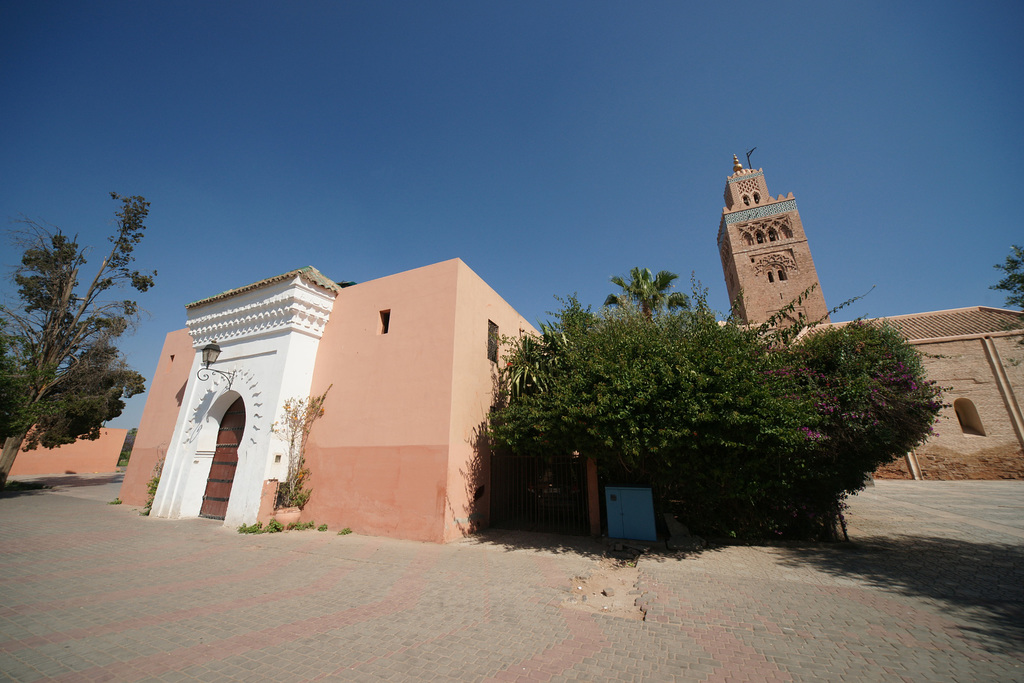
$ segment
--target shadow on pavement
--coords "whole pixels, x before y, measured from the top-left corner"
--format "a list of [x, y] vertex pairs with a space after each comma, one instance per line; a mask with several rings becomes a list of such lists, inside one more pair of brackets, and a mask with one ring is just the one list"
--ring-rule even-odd
[[124, 472], [115, 472], [113, 473], [46, 475], [12, 477], [11, 481], [42, 485], [47, 488], [24, 490], [13, 490], [6, 488], [0, 495], [5, 498], [10, 497], [51, 493], [74, 488], [100, 486], [123, 482]]
[[52, 493], [52, 489], [49, 487], [34, 489], [23, 489], [7, 486], [0, 494], [0, 498], [10, 498], [39, 495], [48, 493]]
[[606, 555], [608, 547], [602, 540], [596, 540], [587, 536], [572, 536], [547, 533], [497, 529], [486, 529], [466, 539], [461, 543], [494, 547], [509, 552], [519, 550], [529, 550], [544, 551], [558, 554], [569, 553], [599, 559]]
[[902, 535], [852, 543], [794, 549], [776, 559], [782, 566], [799, 567], [811, 566], [828, 575], [856, 579], [878, 588], [908, 596], [937, 600], [968, 611], [972, 615], [971, 624], [958, 624], [961, 631], [989, 637], [1003, 642], [1018, 653], [1024, 645], [1024, 546], [998, 543], [981, 543], [949, 538]]

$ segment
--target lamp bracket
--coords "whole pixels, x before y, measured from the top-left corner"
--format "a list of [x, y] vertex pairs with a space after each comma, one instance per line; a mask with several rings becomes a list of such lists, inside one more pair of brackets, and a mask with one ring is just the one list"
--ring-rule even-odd
[[211, 377], [211, 373], [216, 373], [224, 377], [227, 381], [227, 388], [230, 389], [235, 375], [235, 371], [225, 372], [215, 369], [207, 367], [201, 367], [197, 372], [197, 378], [201, 381], [208, 381]]

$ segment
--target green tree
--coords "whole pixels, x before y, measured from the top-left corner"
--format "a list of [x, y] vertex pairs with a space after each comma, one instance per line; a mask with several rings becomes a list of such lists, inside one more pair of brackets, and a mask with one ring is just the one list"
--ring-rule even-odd
[[646, 319], [651, 320], [654, 314], [663, 310], [684, 309], [689, 307], [689, 297], [683, 293], [670, 291], [678, 275], [664, 269], [653, 276], [651, 269], [635, 267], [631, 269], [628, 282], [620, 276], [613, 276], [610, 281], [622, 289], [622, 293], [609, 295], [604, 302], [604, 306], [623, 306], [627, 301], [639, 306]]
[[606, 481], [651, 485], [661, 510], [678, 512], [695, 531], [745, 537], [824, 537], [833, 535], [844, 497], [864, 486], [865, 475], [925, 437], [938, 411], [937, 388], [925, 381], [917, 353], [893, 331], [860, 324], [821, 332], [806, 342], [784, 343], [790, 336], [717, 320], [701, 291], [695, 293], [693, 308], [648, 318], [642, 309], [631, 304], [593, 314], [571, 298], [549, 328], [565, 340], [556, 346], [542, 338], [511, 345], [506, 371], [512, 372], [525, 354], [557, 356], [543, 364], [543, 380], [511, 397], [492, 417], [491, 434], [497, 446], [541, 458], [577, 453], [593, 458]]
[[12, 349], [15, 340], [5, 333], [6, 323], [0, 318], [0, 443], [15, 432], [25, 420], [25, 376]]
[[512, 351], [509, 355], [503, 375], [511, 396], [515, 398], [525, 395], [546, 391], [552, 378], [558, 370], [565, 353], [565, 347], [569, 340], [565, 333], [546, 323], [541, 323], [541, 335], [526, 335], [516, 338], [507, 338], [502, 341]]
[[996, 284], [989, 288], [1007, 292], [1006, 305], [1018, 309], [1024, 309], [1024, 248], [1014, 244], [1004, 263], [993, 266], [1004, 273], [1004, 277]]
[[123, 466], [127, 465], [130, 459], [134, 446], [137, 435], [138, 428], [131, 428], [126, 435], [121, 451], [118, 463], [118, 466]]
[[133, 251], [143, 237], [150, 204], [140, 196], [123, 197], [113, 192], [110, 197], [121, 204], [115, 212], [116, 230], [109, 240], [112, 246], [85, 287], [80, 282], [80, 271], [90, 250], [56, 228], [28, 220], [16, 243], [23, 249], [21, 263], [13, 275], [20, 301], [17, 306], [3, 306], [0, 315], [7, 324], [9, 350], [14, 357], [21, 384], [20, 400], [24, 409], [5, 440], [0, 465], [0, 488], [4, 485], [19, 450], [70, 443], [80, 438], [98, 438], [100, 425], [122, 413], [125, 398], [144, 391], [144, 378], [127, 366], [114, 343], [136, 323], [139, 310], [136, 301], [112, 299], [113, 292], [127, 286], [143, 293], [153, 285], [155, 271], [151, 274], [132, 269]]
[[[787, 469], [784, 462], [812, 449], [801, 427], [818, 419], [809, 400], [793, 400], [795, 381], [788, 376], [768, 374], [772, 359], [757, 332], [734, 325], [721, 326], [699, 296], [697, 308], [649, 318], [639, 306], [627, 305], [594, 315], [571, 300], [551, 326], [566, 337], [557, 363], [551, 363], [545, 390], [520, 395], [494, 414], [491, 431], [497, 445], [542, 458], [576, 452], [594, 458], [603, 477], [609, 481], [651, 485], [664, 511], [681, 501], [702, 501], [685, 511], [698, 510], [701, 517], [687, 516], [687, 522], [699, 529], [757, 535], [764, 500], [782, 497], [778, 472]], [[513, 347], [510, 360], [514, 368], [521, 348]]]
[[[876, 325], [861, 320], [841, 326], [816, 329], [802, 341], [778, 352], [781, 371], [793, 375], [803, 396], [812, 400], [819, 418], [816, 425], [805, 430], [808, 439], [815, 445], [806, 469], [794, 483], [794, 498], [813, 513], [838, 514], [842, 499], [862, 488], [867, 474], [903, 455], [929, 436], [941, 408], [941, 391], [935, 382], [927, 379], [919, 352], [905, 341], [896, 329], [887, 324]], [[804, 523], [813, 525], [814, 519], [804, 519]]]

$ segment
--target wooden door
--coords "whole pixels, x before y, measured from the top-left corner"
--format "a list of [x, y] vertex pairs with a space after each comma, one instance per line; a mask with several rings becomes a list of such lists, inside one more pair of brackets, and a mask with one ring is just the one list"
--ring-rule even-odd
[[218, 433], [217, 444], [210, 471], [200, 513], [201, 517], [223, 520], [225, 517], [238, 459], [238, 449], [245, 426], [245, 410], [242, 398], [238, 398], [228, 409], [221, 421]]

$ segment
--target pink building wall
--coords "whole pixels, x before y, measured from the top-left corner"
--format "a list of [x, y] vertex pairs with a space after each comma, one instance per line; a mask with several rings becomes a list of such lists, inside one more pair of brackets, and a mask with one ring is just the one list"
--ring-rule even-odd
[[490, 453], [485, 431], [500, 366], [502, 349], [499, 348], [498, 363], [491, 362], [487, 356], [489, 320], [497, 325], [499, 336], [517, 336], [525, 332], [535, 332], [534, 328], [464, 263], [458, 261], [458, 285], [453, 356], [451, 416], [449, 430], [449, 455], [443, 541], [451, 541], [490, 525]]
[[[339, 293], [318, 350], [311, 393], [317, 395], [333, 385], [325, 405], [325, 416], [315, 425], [307, 449], [307, 462], [313, 474], [313, 495], [304, 510], [304, 517], [362, 533], [434, 541], [441, 540], [439, 520], [443, 511], [452, 360], [450, 349], [455, 307], [455, 282], [450, 262], [406, 272], [348, 287]], [[381, 333], [381, 311], [390, 311], [389, 332]]]
[[[531, 327], [459, 259], [455, 259], [342, 289], [320, 344], [311, 394], [316, 395], [333, 385], [325, 406], [325, 415], [313, 428], [306, 458], [313, 475], [314, 492], [302, 516], [335, 527], [351, 527], [355, 532], [437, 542], [455, 539], [486, 520], [475, 513], [486, 512], [485, 499], [472, 501], [477, 488], [488, 483], [474, 439], [488, 414], [495, 365], [486, 359], [488, 318], [500, 326], [503, 333]], [[390, 310], [389, 331], [382, 335], [380, 311]]]
[[[450, 541], [489, 525], [489, 454], [484, 433], [500, 364], [488, 359], [489, 321], [497, 325], [499, 335], [515, 336], [534, 329], [462, 261], [455, 259], [341, 289], [317, 347], [310, 394], [317, 395], [330, 388], [323, 418], [316, 423], [307, 446], [307, 463], [312, 473], [312, 494], [302, 518], [361, 533], [433, 542]], [[195, 357], [188, 329], [168, 334], [151, 385], [121, 497], [127, 504], [144, 505], [155, 466], [167, 455]], [[388, 311], [388, 332], [382, 330], [381, 311]]]
[[191, 338], [186, 328], [167, 334], [155, 371], [149, 383], [148, 397], [141, 417], [135, 443], [119, 496], [124, 503], [130, 505], [145, 505], [148, 495], [147, 486], [156, 466], [165, 456], [171, 439], [194, 356]]
[[128, 430], [113, 428], [102, 428], [98, 440], [81, 440], [51, 449], [43, 448], [19, 452], [10, 473], [11, 476], [28, 475], [100, 473], [116, 472], [119, 458]]

